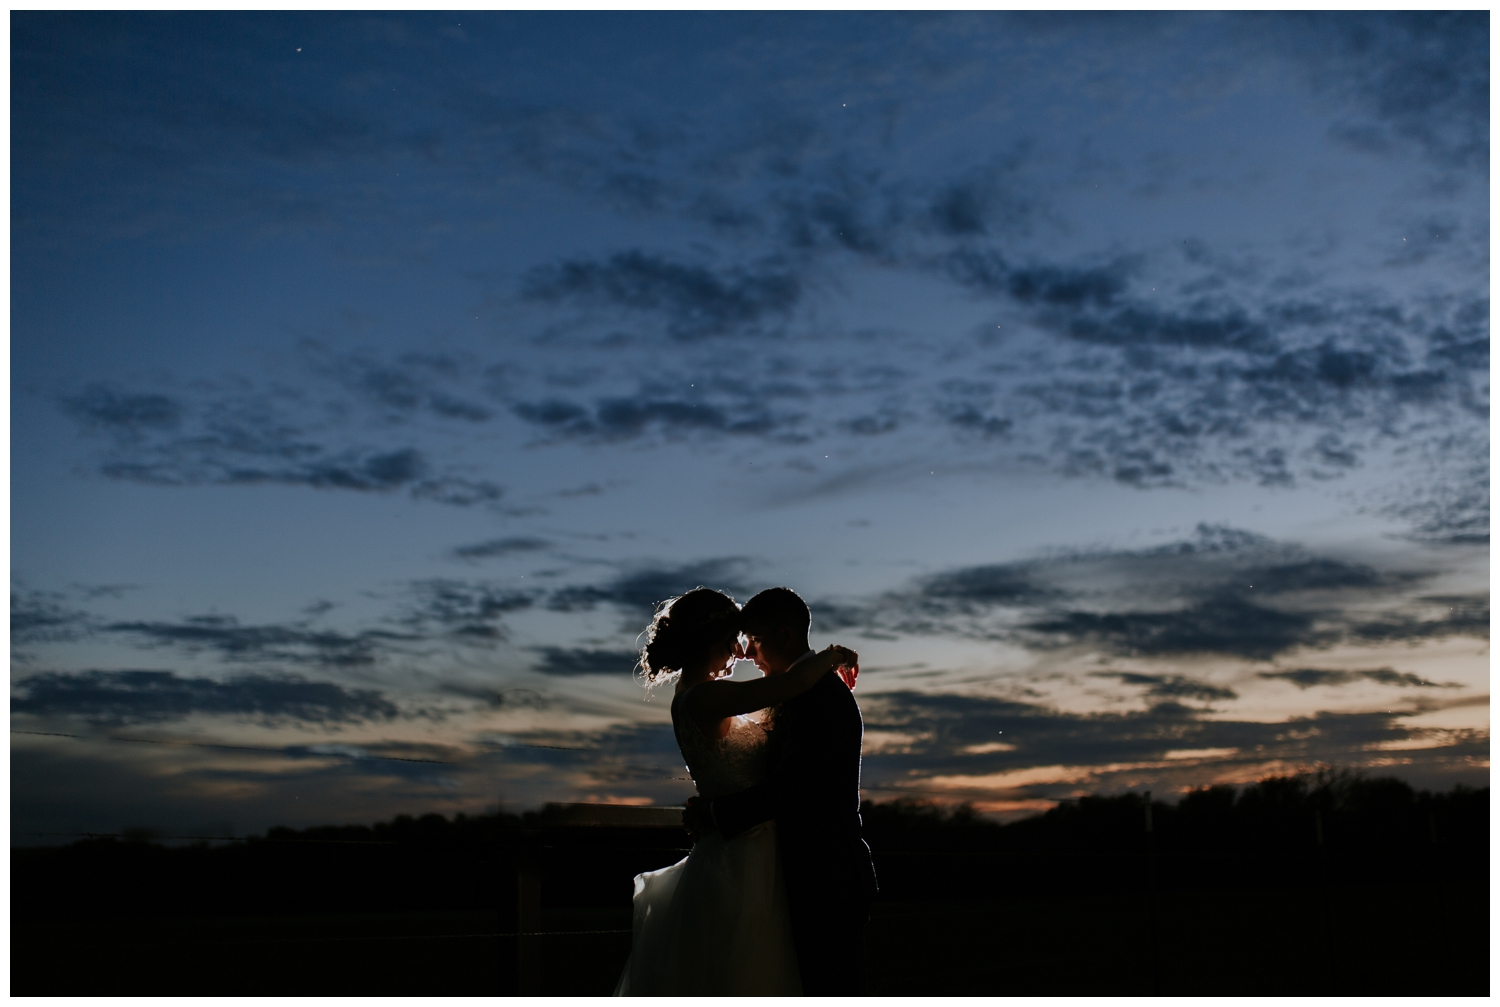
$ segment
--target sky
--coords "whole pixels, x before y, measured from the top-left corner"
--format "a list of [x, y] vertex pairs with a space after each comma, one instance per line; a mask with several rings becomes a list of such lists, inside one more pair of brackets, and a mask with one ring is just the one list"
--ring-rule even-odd
[[656, 602], [703, 584], [744, 599], [767, 586], [789, 585], [811, 604], [814, 647], [837, 641], [860, 651], [866, 798], [965, 801], [1006, 820], [1081, 794], [1189, 788], [1334, 767], [1400, 776], [1423, 788], [1489, 784], [1488, 14], [586, 13], [15, 13], [11, 17], [11, 842], [50, 843], [82, 831], [209, 835], [575, 802], [675, 805], [692, 792], [670, 731], [669, 689], [649, 694], [631, 677], [634, 650]]

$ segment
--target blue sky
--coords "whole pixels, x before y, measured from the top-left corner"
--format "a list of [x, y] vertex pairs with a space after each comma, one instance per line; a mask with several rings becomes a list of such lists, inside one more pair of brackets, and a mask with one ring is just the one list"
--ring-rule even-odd
[[12, 21], [12, 731], [12, 751], [12, 831], [249, 829], [574, 800], [677, 804], [687, 793], [662, 694], [648, 699], [630, 677], [631, 651], [655, 601], [703, 583], [736, 595], [785, 583], [813, 605], [815, 644], [840, 640], [862, 652], [868, 796], [966, 799], [1008, 817], [1077, 793], [1181, 788], [1333, 765], [1400, 774], [1425, 787], [1488, 781], [1488, 26], [1486, 14], [470, 14], [17, 14]]

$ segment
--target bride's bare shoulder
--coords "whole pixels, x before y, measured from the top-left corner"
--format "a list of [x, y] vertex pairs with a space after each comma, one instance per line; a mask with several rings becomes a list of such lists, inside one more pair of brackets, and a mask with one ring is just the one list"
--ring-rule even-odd
[[684, 688], [679, 688], [674, 695], [673, 701], [674, 705], [679, 704], [690, 710], [699, 707], [709, 697], [722, 688], [725, 683], [717, 680], [709, 680], [695, 683]]
[[716, 703], [716, 697], [722, 696], [729, 683], [723, 680], [708, 680], [698, 682], [681, 689], [674, 694], [673, 707], [678, 708], [685, 714], [700, 719], [708, 713]]

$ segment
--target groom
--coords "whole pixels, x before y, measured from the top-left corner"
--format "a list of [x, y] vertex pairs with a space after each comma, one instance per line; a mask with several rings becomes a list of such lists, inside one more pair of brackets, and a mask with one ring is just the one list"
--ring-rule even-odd
[[[861, 835], [859, 778], [863, 727], [859, 708], [841, 676], [829, 673], [810, 690], [778, 707], [772, 723], [772, 766], [764, 780], [744, 791], [706, 801], [690, 800], [684, 823], [694, 835], [716, 829], [728, 840], [764, 821], [775, 818], [795, 946], [805, 995], [846, 995], [864, 992], [864, 929], [876, 883], [870, 852]], [[741, 612], [741, 628], [748, 641], [742, 652], [768, 676], [780, 675], [814, 653], [808, 645], [809, 609], [800, 597], [787, 588], [773, 588], [751, 597]]]

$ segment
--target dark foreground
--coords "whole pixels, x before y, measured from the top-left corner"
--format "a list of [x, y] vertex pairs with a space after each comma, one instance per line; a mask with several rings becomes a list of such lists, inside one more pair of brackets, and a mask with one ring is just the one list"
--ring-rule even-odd
[[[1238, 792], [1223, 788], [1193, 792], [1175, 805], [1149, 804], [1133, 795], [1085, 800], [1010, 826], [900, 802], [863, 809], [882, 889], [867, 933], [869, 993], [889, 995], [1489, 995], [1488, 791], [1418, 794], [1396, 781], [1348, 781], [1312, 788], [1299, 778], [1278, 778]], [[628, 956], [631, 878], [681, 859], [688, 841], [671, 814], [641, 812], [649, 827], [626, 827], [604, 811], [557, 806], [522, 818], [402, 818], [375, 826], [285, 830], [233, 845], [177, 847], [97, 838], [59, 848], [11, 850], [12, 995], [406, 995], [609, 994]]]
[[[1072, 897], [983, 901], [881, 902], [868, 930], [869, 993], [880, 995], [1297, 995], [1485, 995], [1488, 991], [1487, 890], [1478, 884], [1465, 893], [1412, 888], [1368, 887], [1319, 892], [1198, 891], [1159, 896], [1154, 967], [1147, 906], [1135, 899]], [[472, 935], [499, 933], [500, 916], [483, 911], [86, 921], [64, 919], [12, 927], [12, 995], [493, 995], [514, 992], [515, 939]], [[629, 953], [629, 933], [577, 934], [542, 937], [541, 994], [609, 994]], [[555, 932], [628, 928], [627, 908], [544, 910], [544, 929]]]

